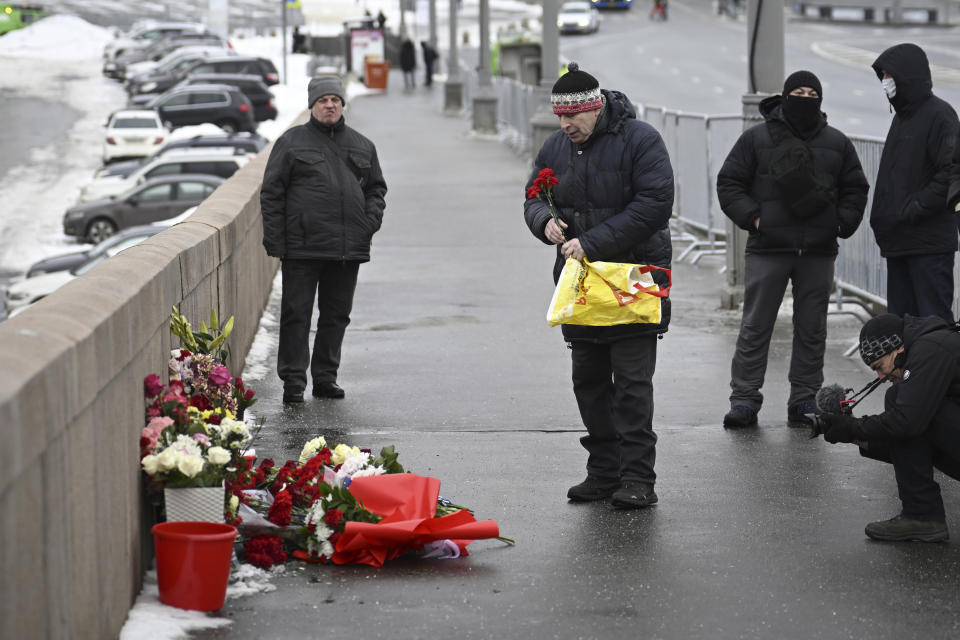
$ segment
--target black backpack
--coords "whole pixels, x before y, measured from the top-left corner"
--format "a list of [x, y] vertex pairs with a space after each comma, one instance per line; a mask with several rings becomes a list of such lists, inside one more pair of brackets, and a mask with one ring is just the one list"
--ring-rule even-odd
[[809, 218], [836, 204], [837, 200], [837, 192], [833, 180], [816, 162], [812, 152], [805, 142], [795, 136], [785, 123], [777, 121], [767, 121], [767, 126], [775, 146], [772, 153], [768, 171], [779, 191], [786, 207], [798, 218]]

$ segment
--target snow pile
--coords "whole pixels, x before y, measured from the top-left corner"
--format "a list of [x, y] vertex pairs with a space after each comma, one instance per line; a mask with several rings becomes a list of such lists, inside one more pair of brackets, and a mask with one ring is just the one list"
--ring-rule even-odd
[[6, 56], [38, 58], [52, 60], [100, 59], [105, 45], [114, 38], [108, 29], [91, 24], [78, 17], [65, 15], [54, 15], [38, 21], [22, 29], [10, 32], [0, 38], [0, 55]]
[[[152, 570], [145, 575], [143, 587], [120, 633], [120, 640], [182, 640], [188, 638], [192, 631], [221, 628], [232, 624], [232, 620], [203, 612], [186, 610], [168, 606], [160, 602], [156, 571]], [[227, 589], [226, 598], [233, 599], [258, 593], [274, 591], [276, 587], [268, 581], [272, 575], [285, 572], [282, 565], [268, 572], [248, 564], [234, 564]]]

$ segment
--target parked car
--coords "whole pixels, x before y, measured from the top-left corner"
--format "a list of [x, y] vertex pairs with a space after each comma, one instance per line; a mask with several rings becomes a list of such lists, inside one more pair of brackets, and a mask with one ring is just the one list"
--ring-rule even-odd
[[162, 175], [146, 181], [118, 197], [88, 202], [71, 207], [64, 215], [63, 228], [66, 235], [82, 238], [97, 244], [123, 228], [151, 223], [181, 214], [185, 210], [200, 203], [226, 180], [217, 176], [198, 174]]
[[229, 133], [240, 131], [256, 131], [256, 124], [252, 103], [238, 88], [227, 85], [189, 85], [172, 89], [147, 103], [146, 107], [157, 110], [164, 124], [171, 129], [180, 127], [205, 123], [213, 123]]
[[276, 119], [278, 112], [274, 102], [275, 97], [259, 75], [245, 74], [203, 74], [189, 74], [178, 86], [202, 84], [222, 84], [236, 87], [242, 91], [250, 100], [254, 110], [254, 119], [258, 122]]
[[25, 273], [27, 279], [58, 271], [69, 271], [94, 258], [101, 255], [112, 256], [130, 245], [132, 239], [141, 240], [151, 236], [168, 227], [168, 225], [151, 224], [127, 228], [119, 231], [115, 235], [110, 236], [88, 249], [60, 254], [43, 259], [32, 264]]
[[190, 69], [198, 63], [213, 57], [231, 57], [236, 55], [227, 51], [211, 54], [211, 48], [205, 47], [184, 47], [173, 52], [175, 54], [180, 53], [183, 57], [174, 60], [147, 72], [127, 75], [125, 82], [125, 89], [131, 102], [136, 101], [142, 95], [154, 96], [164, 92], [182, 80]]
[[234, 74], [257, 75], [268, 86], [278, 83], [279, 78], [276, 68], [269, 59], [257, 57], [232, 55], [220, 55], [216, 57], [209, 56], [194, 61], [190, 64], [180, 64], [175, 68], [132, 79], [125, 88], [131, 98], [142, 93], [160, 93], [176, 85], [189, 75], [208, 74]]
[[104, 65], [104, 74], [111, 78], [120, 79], [125, 78], [127, 65], [148, 60], [158, 60], [172, 51], [179, 48], [189, 46], [204, 46], [224, 48], [229, 48], [229, 43], [218, 35], [207, 33], [182, 33], [172, 38], [162, 38], [158, 39], [145, 48], [127, 51]]
[[119, 110], [110, 115], [104, 126], [104, 140], [102, 146], [102, 161], [108, 163], [119, 158], [144, 157], [153, 154], [166, 140], [168, 133], [156, 111], [151, 109], [140, 109], [138, 110]]
[[126, 177], [108, 176], [94, 179], [81, 190], [78, 203], [118, 196], [129, 191], [142, 182], [159, 176], [185, 174], [185, 173], [211, 175], [226, 179], [249, 161], [249, 156], [199, 149], [194, 150], [182, 150], [163, 155], [144, 165]]
[[209, 59], [198, 63], [189, 69], [185, 75], [211, 73], [226, 73], [253, 74], [260, 75], [266, 85], [270, 86], [279, 83], [279, 74], [273, 62], [269, 58], [257, 57], [235, 56]]
[[588, 1], [583, 1], [564, 2], [559, 11], [557, 24], [561, 33], [593, 33], [598, 30], [600, 20], [599, 11]]
[[146, 47], [158, 38], [171, 34], [187, 32], [201, 32], [205, 29], [202, 25], [194, 23], [154, 23], [150, 22], [141, 25], [107, 43], [104, 48], [103, 57], [105, 62], [109, 62], [126, 51]]
[[143, 227], [139, 227], [122, 241], [116, 243], [108, 250], [96, 254], [70, 268], [37, 275], [13, 284], [6, 290], [4, 301], [7, 317], [15, 316], [28, 306], [49, 295], [68, 282], [87, 272], [100, 263], [125, 249], [140, 243], [147, 238], [168, 227], [150, 225]]
[[168, 71], [184, 60], [189, 59], [189, 63], [185, 64], [184, 68], [190, 64], [199, 60], [210, 57], [219, 57], [225, 55], [232, 55], [229, 49], [216, 46], [184, 46], [173, 50], [157, 61], [149, 60], [131, 64], [126, 67], [125, 78], [125, 84], [129, 93], [130, 82], [135, 78], [145, 78], [153, 74]]
[[158, 150], [151, 156], [134, 160], [117, 162], [104, 166], [95, 173], [95, 178], [110, 176], [117, 176], [126, 177], [148, 162], [168, 153], [190, 149], [200, 149], [211, 152], [219, 152], [246, 155], [251, 158], [257, 154], [267, 145], [268, 141], [265, 137], [256, 133], [244, 132], [230, 133], [198, 135], [183, 139], [170, 141]]

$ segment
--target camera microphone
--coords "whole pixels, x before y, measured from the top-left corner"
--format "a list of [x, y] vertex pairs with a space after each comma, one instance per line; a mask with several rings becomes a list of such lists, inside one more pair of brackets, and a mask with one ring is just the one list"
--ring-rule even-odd
[[847, 390], [837, 384], [830, 384], [823, 387], [816, 392], [815, 401], [818, 410], [823, 413], [838, 414], [844, 413], [844, 409], [842, 402], [846, 400], [847, 394], [852, 390]]

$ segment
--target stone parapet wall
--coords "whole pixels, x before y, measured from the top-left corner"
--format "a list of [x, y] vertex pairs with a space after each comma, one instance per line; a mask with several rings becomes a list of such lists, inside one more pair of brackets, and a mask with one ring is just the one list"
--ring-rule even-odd
[[258, 194], [268, 150], [264, 151], [209, 197], [189, 219], [113, 257], [0, 326], [0, 638], [116, 638], [140, 587], [152, 545], [149, 535], [152, 514], [141, 489], [139, 438], [144, 422], [143, 378], [152, 372], [165, 377], [169, 351], [175, 344], [169, 330], [169, 315], [174, 304], [196, 326], [215, 308], [222, 319], [235, 315], [230, 372], [239, 372], [256, 332], [279, 264], [263, 253]]

